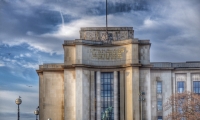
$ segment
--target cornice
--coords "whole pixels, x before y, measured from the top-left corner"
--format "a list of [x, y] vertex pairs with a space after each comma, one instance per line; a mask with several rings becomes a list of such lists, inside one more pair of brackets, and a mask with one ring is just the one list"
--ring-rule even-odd
[[105, 47], [120, 46], [129, 44], [133, 44], [146, 45], [151, 45], [150, 41], [149, 40], [145, 40], [131, 39], [122, 40], [107, 42], [101, 41], [87, 40], [77, 39], [75, 40], [65, 40], [63, 46], [68, 46], [83, 45], [94, 46], [101, 47]]

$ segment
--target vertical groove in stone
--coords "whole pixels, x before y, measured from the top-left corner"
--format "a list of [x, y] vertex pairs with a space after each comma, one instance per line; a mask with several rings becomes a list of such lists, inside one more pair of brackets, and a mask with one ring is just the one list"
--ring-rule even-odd
[[101, 84], [100, 75], [100, 71], [97, 71], [97, 120], [101, 120]]
[[124, 77], [124, 71], [120, 71], [120, 83], [119, 88], [120, 86], [120, 92], [119, 90], [120, 94], [120, 112], [119, 110], [120, 114], [119, 112], [120, 116], [120, 120], [124, 120], [125, 118], [125, 102], [124, 104], [125, 97], [124, 88], [125, 90]]
[[118, 82], [117, 71], [114, 71], [114, 120], [118, 120]]

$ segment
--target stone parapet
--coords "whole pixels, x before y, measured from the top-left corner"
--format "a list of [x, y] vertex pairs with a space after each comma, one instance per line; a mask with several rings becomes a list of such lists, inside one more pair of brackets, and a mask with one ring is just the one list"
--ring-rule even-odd
[[[106, 27], [83, 27], [82, 26], [81, 31], [105, 31], [106, 29]], [[107, 30], [115, 31], [124, 30], [133, 30], [133, 27], [107, 27]]]
[[118, 45], [116, 46], [120, 45], [133, 44], [149, 44], [149, 45], [151, 44], [149, 40], [145, 40], [131, 39], [122, 40], [114, 41], [107, 42], [103, 41], [97, 41], [89, 40], [77, 39], [75, 40], [65, 40], [63, 46], [78, 45], [84, 45], [99, 46], [113, 46]]
[[64, 63], [51, 63], [47, 64], [39, 65], [39, 71], [44, 70], [63, 70]]
[[115, 41], [117, 40], [121, 40], [130, 39], [134, 38], [134, 31], [132, 27], [106, 27], [108, 28], [104, 27], [88, 27], [84, 28], [81, 28], [80, 33], [80, 39], [88, 40], [101, 41], [106, 41], [107, 39]]
[[151, 63], [153, 67], [151, 68], [200, 68], [200, 62], [184, 62], [186, 63], [182, 62], [178, 63], [164, 62], [153, 62]]

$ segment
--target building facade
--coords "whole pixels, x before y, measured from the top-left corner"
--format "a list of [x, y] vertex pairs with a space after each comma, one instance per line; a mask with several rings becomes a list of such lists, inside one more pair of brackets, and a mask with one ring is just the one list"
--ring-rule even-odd
[[112, 111], [109, 113], [111, 120], [162, 120], [164, 116], [168, 114], [171, 110], [165, 111], [163, 109], [163, 105], [169, 96], [175, 92], [192, 91], [200, 93], [200, 62], [171, 63], [169, 62], [150, 62], [150, 48], [151, 44], [149, 40], [140, 40], [134, 37], [134, 31], [132, 27], [88, 27], [80, 29], [80, 39], [72, 40], [65, 40], [63, 45], [64, 53], [64, 63], [56, 64], [46, 64], [40, 65], [37, 71], [39, 78], [39, 96], [40, 116], [40, 120], [46, 120], [50, 118], [53, 120], [101, 120], [103, 114], [108, 107], [112, 107]]

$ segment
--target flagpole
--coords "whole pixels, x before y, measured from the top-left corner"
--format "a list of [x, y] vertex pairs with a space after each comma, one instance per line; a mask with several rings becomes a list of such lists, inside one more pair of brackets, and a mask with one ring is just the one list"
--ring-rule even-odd
[[106, 29], [107, 27], [107, 0], [106, 1]]
[[107, 0], [106, 1], [106, 29], [107, 41], [108, 39], [108, 27], [107, 29], [108, 25], [107, 16], [108, 12], [107, 7]]

